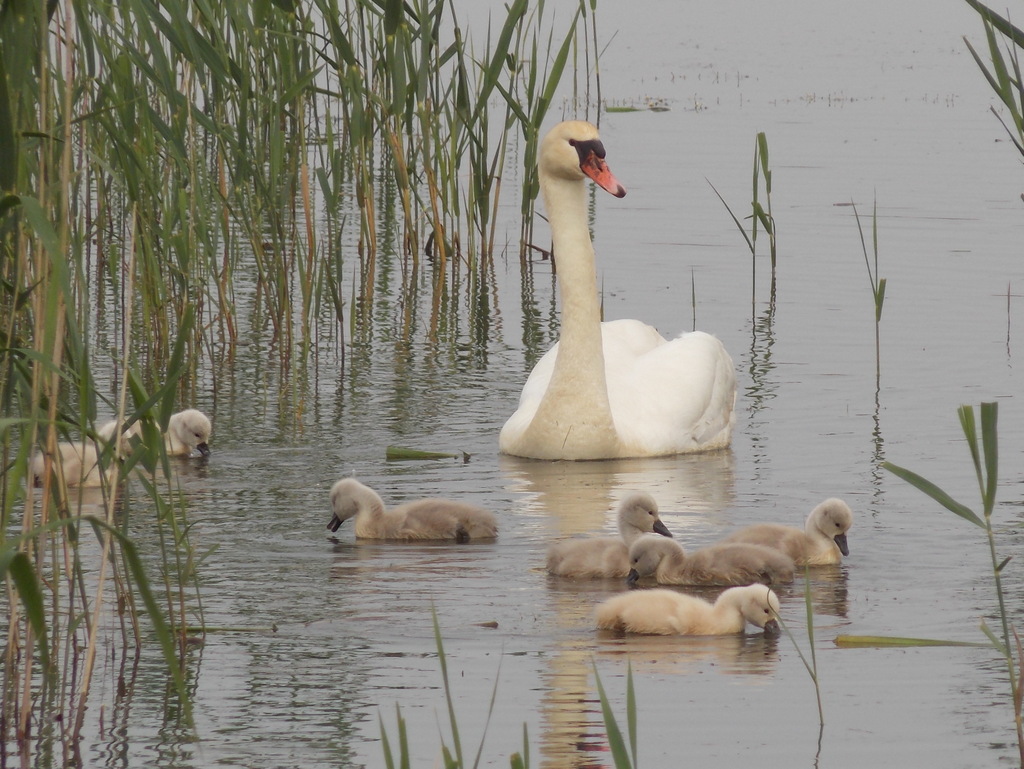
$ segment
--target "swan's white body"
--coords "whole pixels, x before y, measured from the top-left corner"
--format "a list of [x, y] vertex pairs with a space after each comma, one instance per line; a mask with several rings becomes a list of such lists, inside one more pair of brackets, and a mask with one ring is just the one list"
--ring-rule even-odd
[[594, 125], [572, 120], [555, 126], [546, 136], [540, 152], [539, 175], [550, 224], [558, 270], [561, 302], [561, 332], [559, 342], [539, 361], [524, 386], [518, 408], [501, 429], [500, 451], [529, 458], [578, 460], [660, 456], [724, 448], [730, 444], [734, 418], [736, 384], [733, 363], [719, 339], [702, 332], [686, 333], [668, 342], [655, 328], [636, 320], [601, 321], [593, 247], [589, 235], [584, 179], [588, 175], [619, 198], [626, 193], [603, 164], [604, 151]]
[[640, 537], [655, 532], [663, 537], [671, 537], [671, 534], [660, 518], [656, 501], [648, 494], [640, 492], [631, 494], [622, 500], [617, 510], [618, 536], [601, 536], [577, 537], [554, 543], [547, 550], [546, 567], [550, 575], [580, 579], [592, 579], [626, 577], [630, 569], [629, 546]]
[[830, 497], [815, 507], [808, 516], [804, 529], [778, 524], [757, 524], [743, 528], [722, 540], [723, 543], [747, 543], [768, 546], [787, 554], [798, 565], [827, 565], [840, 563], [843, 556], [849, 554], [846, 534], [852, 524], [852, 511], [843, 500]]
[[733, 587], [723, 592], [713, 604], [702, 599], [663, 588], [630, 591], [613, 597], [598, 605], [595, 613], [597, 628], [632, 633], [667, 635], [718, 635], [742, 633], [747, 622], [764, 629], [766, 635], [778, 635], [779, 631], [777, 616], [780, 608], [778, 598], [772, 590], [762, 585], [749, 585], [742, 587]]

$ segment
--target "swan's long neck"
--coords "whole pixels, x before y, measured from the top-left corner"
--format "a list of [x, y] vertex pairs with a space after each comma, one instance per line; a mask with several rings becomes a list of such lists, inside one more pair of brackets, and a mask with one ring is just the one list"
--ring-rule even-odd
[[617, 454], [620, 443], [615, 429], [608, 398], [602, 344], [600, 306], [598, 299], [595, 260], [586, 217], [586, 188], [583, 182], [542, 176], [541, 183], [552, 233], [555, 261], [558, 272], [561, 303], [561, 327], [558, 354], [548, 389], [530, 429], [553, 431], [552, 441], [563, 447], [560, 457], [575, 459], [606, 458]]
[[601, 317], [597, 289], [595, 257], [586, 216], [586, 186], [581, 182], [571, 182], [560, 180], [548, 180], [544, 187], [545, 199], [551, 227], [562, 308], [560, 341], [562, 347], [568, 346], [574, 357], [591, 363], [592, 373], [603, 385], [605, 379], [600, 327]]

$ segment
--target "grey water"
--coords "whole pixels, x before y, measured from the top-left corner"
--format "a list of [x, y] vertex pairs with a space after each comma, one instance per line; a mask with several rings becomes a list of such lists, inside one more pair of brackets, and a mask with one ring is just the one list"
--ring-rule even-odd
[[[639, 109], [600, 115], [610, 167], [629, 192], [625, 199], [594, 193], [594, 235], [606, 318], [639, 317], [670, 335], [695, 327], [718, 334], [734, 358], [740, 387], [733, 447], [710, 455], [579, 464], [522, 461], [497, 454], [497, 436], [535, 357], [530, 333], [557, 338], [556, 284], [548, 262], [535, 259], [524, 291], [516, 245], [518, 200], [503, 200], [509, 249], [496, 260], [497, 286], [483, 335], [467, 326], [448, 345], [401, 345], [390, 329], [401, 303], [381, 290], [371, 339], [347, 351], [345, 366], [327, 350], [308, 386], [300, 431], [278, 413], [278, 382], [255, 349], [240, 354], [233, 370], [210, 377], [198, 404], [215, 419], [210, 462], [179, 466], [194, 546], [205, 554], [199, 576], [209, 633], [189, 663], [195, 734], [167, 713], [165, 676], [155, 655], [119, 671], [129, 685], [114, 707], [96, 709], [85, 761], [91, 766], [383, 767], [382, 726], [395, 747], [399, 706], [417, 767], [440, 766], [440, 742], [453, 745], [432, 619], [437, 616], [463, 749], [470, 758], [484, 741], [480, 766], [505, 766], [527, 734], [533, 767], [611, 766], [595, 683], [596, 670], [624, 726], [626, 674], [633, 670], [641, 766], [873, 766], [987, 767], [1017, 760], [1006, 666], [991, 648], [846, 649], [835, 646], [835, 636], [864, 634], [984, 641], [979, 625], [997, 612], [984, 535], [879, 467], [886, 460], [918, 471], [975, 508], [978, 486], [955, 412], [961, 403], [999, 402], [1000, 484], [995, 518], [1013, 620], [1024, 621], [1021, 587], [1024, 402], [1020, 396], [1024, 166], [989, 107], [995, 103], [961, 36], [984, 48], [981, 20], [963, 2], [933, 1], [675, 3], [598, 4], [601, 95], [608, 105]], [[616, 581], [582, 584], [552, 580], [542, 570], [548, 541], [612, 528], [614, 503], [632, 488], [652, 492], [671, 531], [695, 548], [747, 523], [770, 520], [797, 524], [825, 496], [844, 497], [856, 513], [847, 560], [811, 575], [815, 647], [825, 722], [819, 723], [813, 684], [789, 638], [604, 638], [592, 629], [593, 605], [623, 588]], [[392, 504], [432, 494], [471, 500], [496, 511], [502, 526], [496, 542], [458, 546], [356, 542], [349, 528], [329, 537], [327, 492], [335, 480], [353, 473]], [[759, 239], [757, 266], [709, 181], [740, 215], [748, 213], [756, 132], [768, 135], [779, 252], [774, 299], [770, 296], [766, 238]], [[877, 205], [878, 272], [887, 282], [876, 369], [875, 311], [853, 203], [871, 248], [872, 213]], [[782, 616], [808, 655], [803, 583], [781, 590]], [[469, 461], [387, 462], [388, 445], [468, 453]]]

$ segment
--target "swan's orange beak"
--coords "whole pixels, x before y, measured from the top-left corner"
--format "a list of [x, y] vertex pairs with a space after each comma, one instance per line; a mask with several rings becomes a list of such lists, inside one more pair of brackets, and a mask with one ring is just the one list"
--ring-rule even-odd
[[626, 195], [626, 190], [617, 180], [610, 171], [604, 160], [598, 156], [594, 150], [590, 150], [581, 160], [580, 167], [584, 174], [590, 178], [601, 187], [620, 199]]

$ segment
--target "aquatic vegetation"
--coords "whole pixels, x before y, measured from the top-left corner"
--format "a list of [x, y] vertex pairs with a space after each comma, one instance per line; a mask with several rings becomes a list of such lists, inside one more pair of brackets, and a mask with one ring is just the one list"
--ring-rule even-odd
[[[964, 41], [989, 84], [1008, 111], [1011, 125], [992, 107], [992, 112], [999, 119], [1018, 151], [1024, 156], [1024, 80], [1021, 75], [1020, 53], [1024, 48], [1024, 31], [1011, 23], [1008, 17], [1003, 17], [978, 0], [964, 0], [982, 17], [991, 65], [986, 65], [979, 53], [965, 36]], [[997, 31], [1006, 40], [999, 40]], [[1001, 43], [1007, 47], [1005, 54]]]
[[[748, 246], [752, 257], [752, 303], [756, 298], [756, 252], [759, 224], [769, 238], [769, 247], [771, 274], [770, 303], [774, 303], [776, 280], [777, 254], [776, 229], [771, 205], [772, 173], [769, 164], [769, 155], [767, 139], [765, 132], [759, 132], [756, 137], [753, 163], [751, 209], [751, 223], [749, 236], [741, 221], [709, 179], [709, 185], [726, 208]], [[764, 204], [760, 203], [761, 178], [764, 178]]]
[[597, 670], [595, 665], [594, 674], [610, 749], [616, 769], [636, 769], [638, 765], [637, 757], [638, 749], [637, 716], [637, 707], [633, 682], [632, 665], [628, 663], [626, 679], [626, 719], [629, 748], [628, 753], [626, 745]]
[[[451, 746], [442, 738], [441, 749], [443, 764], [447, 769], [464, 769], [480, 766], [488, 727], [497, 697], [498, 678], [493, 686], [483, 733], [471, 764], [463, 750], [448, 672], [447, 660], [436, 610], [431, 608], [435, 642], [448, 712]], [[628, 752], [595, 665], [594, 674], [610, 749], [617, 769], [637, 769], [637, 710], [631, 664], [627, 669], [626, 687], [627, 725], [630, 747]], [[409, 745], [405, 723], [400, 706], [396, 704], [396, 726], [398, 734], [397, 761], [383, 718], [378, 719], [386, 768], [409, 767], [414, 754]], [[523, 730], [523, 749], [509, 756], [512, 769], [528, 769], [530, 765], [529, 737], [524, 723]]]
[[876, 393], [880, 386], [880, 324], [886, 289], [886, 279], [880, 277], [878, 266], [878, 238], [877, 215], [877, 199], [872, 208], [872, 243], [873, 265], [867, 250], [862, 224], [855, 204], [851, 202], [859, 232], [863, 253], [871, 287], [875, 311], [875, 339], [876, 361]]
[[806, 618], [806, 623], [810, 660], [809, 662], [794, 635], [780, 615], [776, 617], [782, 630], [791, 641], [815, 688], [816, 701], [819, 718], [819, 752], [825, 723], [821, 696], [820, 677], [816, 656], [813, 617], [814, 616], [811, 595], [810, 574], [809, 569], [805, 564], [804, 571], [804, 595]]
[[981, 628], [993, 646], [1005, 659], [1014, 711], [1021, 765], [1024, 766], [1024, 721], [1022, 717], [1022, 686], [1020, 672], [1024, 659], [1016, 629], [1010, 624], [1001, 574], [1011, 558], [999, 559], [992, 522], [992, 515], [995, 507], [998, 477], [998, 446], [997, 427], [998, 405], [993, 402], [980, 404], [980, 442], [974, 407], [965, 405], [958, 409], [959, 418], [970, 452], [978, 482], [982, 505], [981, 517], [965, 505], [955, 500], [935, 484], [916, 473], [889, 462], [884, 462], [883, 467], [915, 487], [958, 516], [984, 530], [988, 545], [1001, 627], [1001, 637], [996, 635], [983, 619]]

